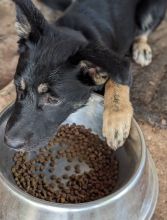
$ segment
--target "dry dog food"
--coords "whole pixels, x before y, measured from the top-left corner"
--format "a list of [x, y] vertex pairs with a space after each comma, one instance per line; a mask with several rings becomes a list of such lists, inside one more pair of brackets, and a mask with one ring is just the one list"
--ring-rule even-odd
[[67, 124], [62, 126], [53, 140], [49, 143], [47, 147], [42, 148], [37, 152], [31, 153], [31, 159], [28, 153], [19, 152], [15, 153], [13, 160], [14, 160], [14, 164], [12, 168], [12, 172], [17, 185], [23, 190], [35, 197], [53, 202], [64, 203], [80, 203], [92, 201], [103, 197], [107, 195], [111, 194], [117, 183], [118, 177], [118, 162], [114, 156], [112, 150], [107, 146], [106, 142], [102, 141], [96, 134], [91, 133], [91, 129], [87, 129], [83, 126], [74, 124], [70, 125]]

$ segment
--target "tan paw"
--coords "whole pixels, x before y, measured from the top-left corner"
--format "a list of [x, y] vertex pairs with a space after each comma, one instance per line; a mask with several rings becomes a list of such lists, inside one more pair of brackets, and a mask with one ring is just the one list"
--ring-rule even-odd
[[151, 48], [147, 43], [147, 42], [138, 41], [133, 44], [133, 58], [136, 63], [144, 67], [145, 66], [149, 65], [152, 61], [152, 52]]
[[88, 61], [81, 61], [80, 64], [81, 68], [86, 69], [89, 73], [89, 74], [93, 80], [96, 85], [101, 85], [105, 84], [105, 83], [108, 79], [109, 78], [107, 73], [100, 68], [101, 67], [96, 66]]
[[106, 139], [107, 140], [107, 144], [114, 150], [115, 150], [123, 145], [127, 137], [128, 137], [131, 126], [131, 122], [133, 113], [133, 110], [132, 109], [128, 110], [126, 109], [123, 111], [113, 112], [110, 108], [106, 108], [104, 111], [103, 116], [103, 135]]
[[91, 68], [89, 69], [89, 73], [92, 78], [94, 81], [96, 85], [103, 85], [108, 79], [108, 75], [107, 73], [102, 71], [101, 68], [97, 67], [93, 68]]

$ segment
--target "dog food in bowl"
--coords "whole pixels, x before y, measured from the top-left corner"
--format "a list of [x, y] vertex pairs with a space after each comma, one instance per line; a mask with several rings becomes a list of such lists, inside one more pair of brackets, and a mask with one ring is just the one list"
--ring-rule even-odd
[[12, 168], [12, 174], [19, 188], [36, 197], [45, 200], [58, 203], [80, 203], [92, 201], [111, 194], [116, 186], [118, 178], [118, 162], [114, 156], [113, 151], [107, 146], [106, 142], [102, 141], [96, 134], [91, 133], [91, 129], [87, 129], [83, 126], [74, 124], [70, 125], [66, 124], [67, 125], [62, 125], [55, 137], [48, 145], [47, 147], [42, 148], [37, 152], [30, 152], [26, 153], [20, 152], [15, 153], [13, 160], [14, 160], [14, 164]]

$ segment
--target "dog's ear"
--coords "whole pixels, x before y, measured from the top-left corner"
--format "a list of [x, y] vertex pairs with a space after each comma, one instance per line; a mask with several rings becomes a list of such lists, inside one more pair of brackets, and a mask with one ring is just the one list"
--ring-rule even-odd
[[38, 41], [40, 36], [46, 31], [48, 25], [47, 22], [43, 16], [30, 0], [12, 0], [15, 2], [16, 6], [16, 29], [18, 34], [20, 38], [25, 40], [29, 40], [33, 42], [37, 42]]

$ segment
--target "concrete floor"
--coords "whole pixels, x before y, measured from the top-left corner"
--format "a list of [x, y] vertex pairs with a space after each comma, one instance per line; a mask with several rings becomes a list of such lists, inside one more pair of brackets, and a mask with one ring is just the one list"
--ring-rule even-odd
[[[131, 90], [132, 101], [135, 108], [135, 116], [141, 127], [144, 133], [147, 145], [155, 162], [157, 169], [159, 178], [160, 190], [158, 203], [152, 220], [167, 220], [167, 162], [166, 158], [167, 154], [167, 86], [167, 63], [166, 59], [167, 55], [167, 20], [166, 18], [156, 32], [151, 36], [150, 41], [153, 51], [153, 63], [148, 67], [142, 68], [136, 65], [133, 65], [134, 82]], [[15, 14], [13, 4], [9, 1], [5, 0], [1, 0], [0, 5], [0, 46], [0, 111], [10, 102], [14, 99], [15, 93], [12, 86], [4, 87], [12, 80], [17, 61], [17, 46], [16, 44], [17, 38], [14, 27]], [[5, 87], [2, 91], [1, 89]]]

